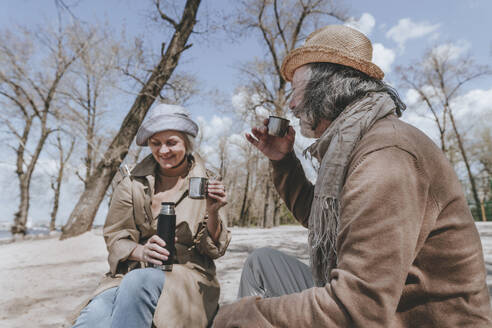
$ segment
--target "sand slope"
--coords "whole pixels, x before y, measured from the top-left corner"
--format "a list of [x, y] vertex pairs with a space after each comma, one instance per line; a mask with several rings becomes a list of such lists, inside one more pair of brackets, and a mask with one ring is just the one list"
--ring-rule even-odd
[[[107, 254], [104, 242], [100, 231], [91, 231], [75, 238], [61, 241], [55, 238], [17, 242], [0, 246], [0, 291], [0, 327], [10, 328], [25, 327], [68, 327], [67, 318], [70, 312], [86, 297], [94, 290], [100, 278], [108, 269], [106, 258]], [[249, 252], [258, 247], [267, 246], [277, 248], [297, 257], [307, 263], [308, 259], [306, 241], [308, 232], [300, 226], [284, 226], [271, 229], [232, 228], [233, 238], [228, 251], [224, 257], [216, 261], [218, 276], [222, 286], [221, 303], [232, 302], [236, 296], [242, 265]], [[477, 224], [481, 233], [488, 272], [488, 284], [492, 286], [492, 223]]]

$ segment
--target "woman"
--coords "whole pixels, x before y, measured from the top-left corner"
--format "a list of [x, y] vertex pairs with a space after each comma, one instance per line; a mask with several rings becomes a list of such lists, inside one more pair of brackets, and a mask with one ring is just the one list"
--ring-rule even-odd
[[[230, 232], [226, 230], [218, 212], [226, 203], [226, 191], [221, 181], [209, 180], [207, 199], [195, 200], [187, 197], [188, 177], [208, 177], [203, 161], [196, 155], [192, 155], [192, 139], [197, 135], [198, 127], [189, 117], [183, 107], [161, 104], [151, 110], [137, 133], [136, 141], [139, 146], [149, 146], [152, 153], [140, 162], [132, 171], [130, 175], [121, 179], [114, 192], [103, 232], [109, 254], [108, 259], [110, 270], [103, 279], [89, 303], [85, 303], [74, 327], [150, 327], [153, 322], [156, 327], [207, 327], [217, 309], [220, 288], [215, 275], [215, 266], [213, 260], [223, 255], [230, 241]], [[171, 272], [154, 268], [150, 265], [160, 265], [169, 255], [165, 242], [156, 235], [157, 218], [163, 201], [176, 202], [176, 259]]]

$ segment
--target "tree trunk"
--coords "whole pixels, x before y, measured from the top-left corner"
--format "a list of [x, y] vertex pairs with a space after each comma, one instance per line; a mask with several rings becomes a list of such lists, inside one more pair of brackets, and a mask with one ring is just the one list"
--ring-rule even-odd
[[27, 140], [27, 136], [29, 133], [32, 121], [27, 124], [25, 128], [23, 141], [17, 150], [17, 174], [19, 179], [20, 195], [19, 211], [14, 214], [14, 223], [11, 228], [12, 234], [25, 234], [30, 200], [30, 184], [35, 167], [39, 158], [39, 156], [51, 131], [46, 126], [46, 119], [47, 111], [45, 111], [44, 116], [41, 121], [41, 130], [42, 128], [41, 136], [37, 143], [36, 148], [24, 173], [24, 153], [25, 149], [24, 146]]
[[451, 111], [450, 108], [448, 112], [453, 127], [460, 151], [464, 161], [467, 171], [471, 186], [473, 198], [474, 198], [475, 204], [477, 210], [477, 212], [480, 205], [480, 201], [478, 195], [475, 180], [472, 174], [471, 169], [467, 155], [462, 142], [461, 137], [457, 129], [457, 127], [455, 123], [454, 116]]
[[482, 219], [482, 221], [486, 222], [487, 220], [486, 214], [485, 211], [484, 203], [483, 200], [480, 204]]
[[89, 176], [91, 176], [94, 156], [94, 151], [93, 147], [95, 139], [94, 134], [92, 118], [90, 118], [92, 117], [88, 118], [88, 124], [86, 134], [87, 132], [87, 141], [86, 154], [85, 163], [86, 169], [84, 183], [85, 185], [87, 181]]
[[70, 147], [65, 158], [62, 142], [60, 134], [58, 134], [57, 139], [57, 145], [59, 153], [59, 168], [54, 182], [52, 182], [51, 186], [54, 192], [54, 201], [52, 210], [51, 214], [50, 227], [50, 231], [54, 231], [56, 228], [56, 220], [57, 214], [59, 207], [59, 202], [61, 190], [61, 186], [63, 181], [65, 164], [67, 163], [73, 151], [75, 143], [75, 139], [72, 140]]
[[181, 20], [177, 25], [171, 41], [165, 53], [140, 92], [108, 149], [97, 165], [92, 174], [87, 180], [86, 188], [78, 201], [67, 222], [62, 229], [61, 239], [75, 236], [90, 230], [97, 211], [113, 178], [126, 155], [133, 139], [147, 112], [172, 74], [178, 63], [181, 53], [192, 45], [186, 44], [196, 22], [196, 15], [201, 0], [187, 0]]
[[273, 222], [274, 226], [279, 226], [280, 224], [280, 222], [279, 215], [278, 215], [281, 204], [280, 198], [277, 194], [277, 196], [274, 196], [274, 205], [273, 218]]
[[33, 120], [32, 119], [26, 119], [26, 124], [23, 130], [22, 138], [16, 151], [16, 173], [18, 177], [19, 186], [20, 200], [18, 211], [14, 215], [14, 222], [11, 228], [11, 234], [26, 234], [26, 228], [27, 218], [29, 206], [29, 186], [30, 178], [26, 176], [27, 172], [24, 172], [24, 159], [25, 145], [28, 139]]
[[29, 208], [30, 197], [29, 193], [30, 177], [27, 177], [24, 173], [19, 177], [20, 197], [20, 201], [18, 210], [15, 214], [14, 219], [14, 223], [11, 227], [11, 234], [21, 234], [25, 235], [27, 229], [26, 225], [27, 225], [28, 212]]
[[239, 220], [240, 226], [245, 226], [246, 224], [248, 211], [247, 210], [247, 202], [249, 187], [249, 182], [250, 174], [249, 170], [248, 170], [246, 178], [246, 182], [245, 184], [243, 197], [240, 214]]
[[57, 213], [59, 206], [59, 200], [61, 187], [61, 183], [63, 175], [63, 168], [59, 168], [59, 174], [56, 180], [51, 186], [54, 192], [54, 201], [52, 210], [51, 214], [50, 227], [50, 231], [54, 231], [56, 227], [56, 219]]
[[269, 180], [267, 180], [265, 181], [266, 185], [265, 196], [264, 202], [263, 215], [263, 220], [262, 227], [265, 228], [270, 228], [272, 227], [271, 220], [269, 220], [268, 216], [268, 212], [270, 197], [270, 184]]
[[243, 226], [249, 227], [251, 224], [251, 217], [250, 213], [251, 203], [251, 198], [248, 198], [246, 205], [246, 207], [245, 211], [244, 216], [246, 220], [245, 225]]

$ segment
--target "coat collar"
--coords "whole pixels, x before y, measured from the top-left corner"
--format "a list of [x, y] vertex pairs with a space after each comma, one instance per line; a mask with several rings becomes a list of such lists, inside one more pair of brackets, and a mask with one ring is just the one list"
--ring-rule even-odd
[[[144, 207], [148, 218], [152, 221], [155, 219], [153, 216], [151, 208], [152, 195], [154, 195], [156, 168], [157, 170], [159, 164], [156, 161], [151, 153], [135, 166], [135, 168], [130, 172], [133, 177], [143, 178], [146, 182], [144, 185], [144, 189], [148, 189], [146, 193], [146, 198]], [[197, 154], [193, 154], [193, 162], [186, 178], [193, 177], [208, 177], [207, 171], [203, 159]], [[176, 198], [172, 201], [177, 202], [188, 190], [188, 184], [186, 181], [176, 194]]]
[[155, 171], [157, 167], [158, 163], [155, 160], [152, 154], [150, 154], [144, 158], [141, 162], [139, 162], [131, 172], [131, 175], [135, 177], [145, 177], [149, 175], [155, 176]]

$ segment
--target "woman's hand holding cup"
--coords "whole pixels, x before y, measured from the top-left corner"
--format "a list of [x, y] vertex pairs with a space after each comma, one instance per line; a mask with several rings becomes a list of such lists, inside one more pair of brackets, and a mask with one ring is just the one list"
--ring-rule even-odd
[[207, 193], [207, 209], [208, 213], [218, 213], [219, 209], [227, 204], [227, 195], [225, 190], [225, 186], [223, 185], [222, 181], [214, 179], [208, 180]]

